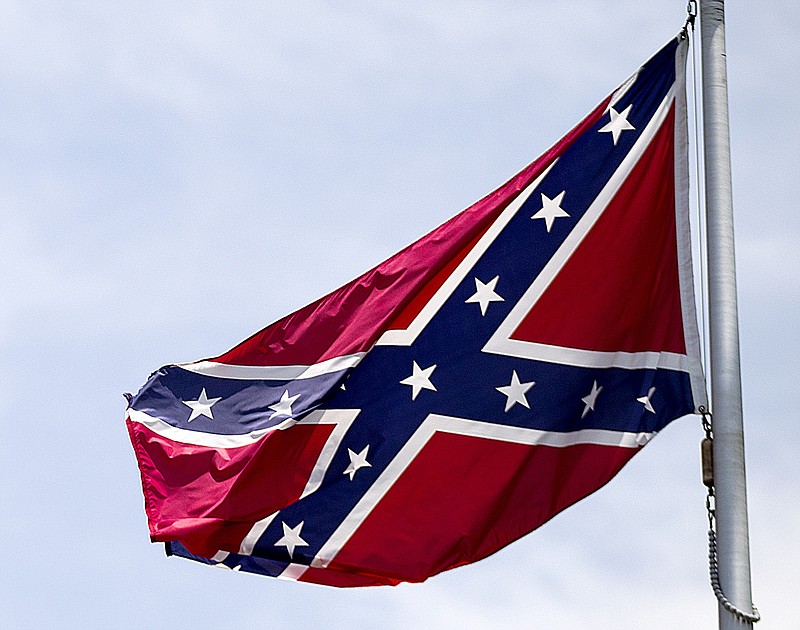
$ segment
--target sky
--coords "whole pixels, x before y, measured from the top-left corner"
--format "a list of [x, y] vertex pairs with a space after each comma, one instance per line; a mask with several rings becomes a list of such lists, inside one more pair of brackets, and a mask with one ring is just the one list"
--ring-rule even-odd
[[[699, 467], [700, 420], [692, 415], [672, 423], [608, 485], [487, 560], [412, 585], [343, 591], [218, 570], [163, 555], [163, 547], [149, 543], [138, 472], [123, 421], [125, 391], [136, 391], [157, 366], [217, 355], [262, 327], [362, 273], [495, 188], [549, 147], [680, 29], [686, 14], [683, 0], [644, 3], [632, 0], [339, 2], [0, 2], [0, 532], [6, 568], [0, 577], [3, 626], [10, 628], [358, 628], [691, 628], [716, 627], [716, 603], [707, 579], [705, 495]], [[764, 617], [759, 629], [797, 627], [800, 609], [795, 587], [800, 581], [798, 423], [800, 295], [799, 144], [800, 9], [792, 2], [767, 1], [727, 7], [727, 40], [742, 365], [754, 601]]]

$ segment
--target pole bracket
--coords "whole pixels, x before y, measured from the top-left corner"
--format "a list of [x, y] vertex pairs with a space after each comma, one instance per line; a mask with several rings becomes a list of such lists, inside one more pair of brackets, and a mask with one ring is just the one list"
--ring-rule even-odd
[[706, 507], [708, 519], [708, 543], [709, 573], [712, 589], [720, 605], [731, 614], [741, 621], [752, 623], [761, 621], [761, 615], [755, 606], [751, 604], [752, 612], [749, 613], [738, 608], [727, 598], [722, 590], [719, 578], [716, 531], [715, 530], [715, 500], [713, 476], [713, 464], [712, 453], [713, 437], [711, 419], [711, 413], [701, 406], [699, 410], [705, 435], [701, 443], [703, 483], [707, 488]]
[[689, 32], [694, 30], [697, 13], [697, 4], [696, 0], [689, 0], [687, 7], [687, 18], [680, 32], [679, 39], [684, 40], [689, 37]]

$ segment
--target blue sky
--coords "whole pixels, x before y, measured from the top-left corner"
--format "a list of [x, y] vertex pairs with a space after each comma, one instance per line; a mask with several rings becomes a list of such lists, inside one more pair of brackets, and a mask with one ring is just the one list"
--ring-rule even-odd
[[[607, 487], [493, 557], [415, 585], [345, 592], [226, 572], [164, 557], [161, 546], [149, 544], [136, 465], [123, 424], [124, 391], [135, 391], [158, 365], [217, 355], [253, 332], [358, 275], [490, 191], [546, 149], [678, 30], [684, 21], [684, 2], [476, 2], [333, 3], [95, 2], [0, 2], [0, 292], [0, 486], [4, 621], [10, 628], [281, 627], [487, 628], [711, 627], [717, 610], [707, 579], [704, 498], [699, 469], [700, 422], [693, 416], [673, 423]], [[799, 387], [800, 262], [795, 249], [800, 236], [796, 70], [800, 65], [800, 9], [787, 2], [766, 2], [755, 8], [728, 6], [728, 57], [754, 599], [765, 617], [759, 628], [788, 628], [800, 617], [798, 552], [800, 468], [795, 463], [800, 434], [794, 397]]]

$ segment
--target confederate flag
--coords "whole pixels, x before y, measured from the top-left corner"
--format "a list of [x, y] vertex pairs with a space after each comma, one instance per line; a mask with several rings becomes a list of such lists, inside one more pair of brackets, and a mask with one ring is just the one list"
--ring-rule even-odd
[[487, 556], [525, 534], [606, 483], [666, 424], [705, 403], [695, 318], [688, 222], [688, 186], [684, 70], [687, 42], [673, 39], [551, 149], [491, 194], [374, 269], [323, 298], [273, 324], [217, 358], [159, 368], [130, 403], [125, 417], [140, 468], [151, 539], [166, 542], [170, 553], [234, 569], [335, 586], [360, 586], [416, 581]]

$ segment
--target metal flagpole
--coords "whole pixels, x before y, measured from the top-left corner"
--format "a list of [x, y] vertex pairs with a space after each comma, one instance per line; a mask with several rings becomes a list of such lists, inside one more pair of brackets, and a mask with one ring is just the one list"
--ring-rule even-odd
[[[720, 588], [731, 604], [742, 611], [752, 611], [742, 405], [733, 223], [726, 57], [724, 23], [724, 0], [699, 0], [700, 10], [706, 206], [707, 214], [709, 313], [714, 487], [716, 503], [717, 556]], [[751, 620], [735, 614], [719, 603], [719, 628], [723, 630], [752, 628]]]

